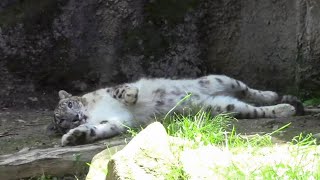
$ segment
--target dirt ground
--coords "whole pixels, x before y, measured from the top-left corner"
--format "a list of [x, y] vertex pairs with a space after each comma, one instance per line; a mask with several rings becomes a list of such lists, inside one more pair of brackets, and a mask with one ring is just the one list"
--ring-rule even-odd
[[52, 117], [53, 112], [48, 110], [42, 110], [38, 111], [34, 110], [13, 110], [8, 109], [0, 111], [0, 155], [6, 154], [10, 154], [28, 148], [32, 149], [35, 148], [42, 148], [58, 146], [59, 144], [59, 137], [49, 137], [46, 133], [46, 128], [48, 124], [52, 121], [53, 115]]
[[[8, 109], [0, 110], [0, 155], [9, 154], [27, 149], [42, 148], [60, 146], [60, 137], [49, 137], [46, 133], [46, 127], [52, 119], [53, 112], [48, 110], [20, 110], [20, 111]], [[291, 122], [291, 125], [282, 132], [276, 135], [275, 141], [280, 142], [286, 142], [291, 140], [295, 136], [300, 134], [300, 132], [307, 133], [320, 133], [320, 114], [311, 114], [313, 115], [300, 116], [288, 118], [268, 119], [243, 119], [236, 122], [235, 121], [237, 132], [243, 134], [249, 134], [260, 133], [262, 134], [271, 132]]]
[[253, 119], [246, 119], [238, 120], [235, 124], [236, 129], [237, 133], [245, 134], [249, 135], [256, 134], [261, 134], [270, 133], [290, 123], [292, 123], [288, 127], [272, 135], [273, 139], [272, 140], [276, 143], [281, 143], [292, 142], [293, 137], [300, 135], [302, 132], [304, 135], [309, 133], [316, 134], [320, 133], [320, 113], [313, 113], [303, 116], [298, 116], [287, 118]]

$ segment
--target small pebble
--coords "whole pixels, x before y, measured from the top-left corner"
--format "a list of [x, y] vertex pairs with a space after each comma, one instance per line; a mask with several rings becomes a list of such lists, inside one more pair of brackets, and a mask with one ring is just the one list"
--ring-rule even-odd
[[26, 121], [21, 119], [16, 120], [20, 123], [26, 123]]
[[25, 147], [19, 151], [19, 153], [23, 153], [29, 151], [31, 149], [29, 147]]
[[279, 130], [279, 125], [274, 125], [272, 128], [273, 131], [277, 130], [278, 128]]
[[36, 97], [28, 97], [29, 100], [33, 102], [37, 102], [38, 100], [38, 98]]
[[313, 134], [313, 137], [320, 141], [320, 133], [316, 133], [318, 134]]

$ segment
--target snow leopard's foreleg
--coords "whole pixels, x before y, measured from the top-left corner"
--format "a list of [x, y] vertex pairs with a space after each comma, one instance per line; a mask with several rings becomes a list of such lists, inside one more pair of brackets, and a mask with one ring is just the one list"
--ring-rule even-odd
[[217, 96], [212, 98], [208, 99], [204, 102], [205, 107], [212, 112], [213, 115], [215, 115], [223, 113], [228, 113], [233, 116], [239, 118], [268, 118], [283, 117], [287, 117], [291, 116], [295, 114], [295, 109], [292, 105], [286, 104], [279, 104], [270, 106], [266, 106], [256, 107], [254, 106], [241, 101], [233, 97], [227, 96]]
[[106, 89], [107, 93], [108, 93], [114, 98], [118, 100], [122, 103], [126, 105], [133, 105], [137, 102], [138, 98], [139, 89], [133, 86], [126, 84], [122, 84], [124, 85], [119, 85], [114, 87], [108, 88]]
[[101, 123], [96, 125], [90, 124], [84, 124], [72, 129], [67, 133], [62, 136], [61, 142], [62, 146], [73, 145], [77, 145], [91, 143], [97, 140], [102, 139], [106, 139], [120, 134], [126, 131], [126, 128], [122, 124], [110, 122], [106, 120], [105, 121], [101, 121]]

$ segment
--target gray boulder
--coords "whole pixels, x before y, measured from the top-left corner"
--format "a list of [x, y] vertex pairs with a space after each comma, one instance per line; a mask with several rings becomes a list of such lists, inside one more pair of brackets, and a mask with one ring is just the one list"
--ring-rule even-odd
[[170, 147], [167, 134], [163, 126], [158, 122], [157, 122], [150, 125], [142, 131], [133, 139], [130, 142], [125, 148], [115, 154], [110, 160], [108, 164], [108, 174], [107, 179], [112, 180], [139, 179], [165, 179], [165, 175], [169, 172], [171, 167], [175, 161], [174, 157], [170, 149]]

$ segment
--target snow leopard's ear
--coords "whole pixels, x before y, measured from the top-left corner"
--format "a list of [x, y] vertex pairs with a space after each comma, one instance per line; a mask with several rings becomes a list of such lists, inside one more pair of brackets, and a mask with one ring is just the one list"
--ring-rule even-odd
[[68, 94], [65, 90], [60, 90], [58, 94], [59, 94], [60, 99], [63, 99], [68, 98], [72, 96], [69, 92]]

